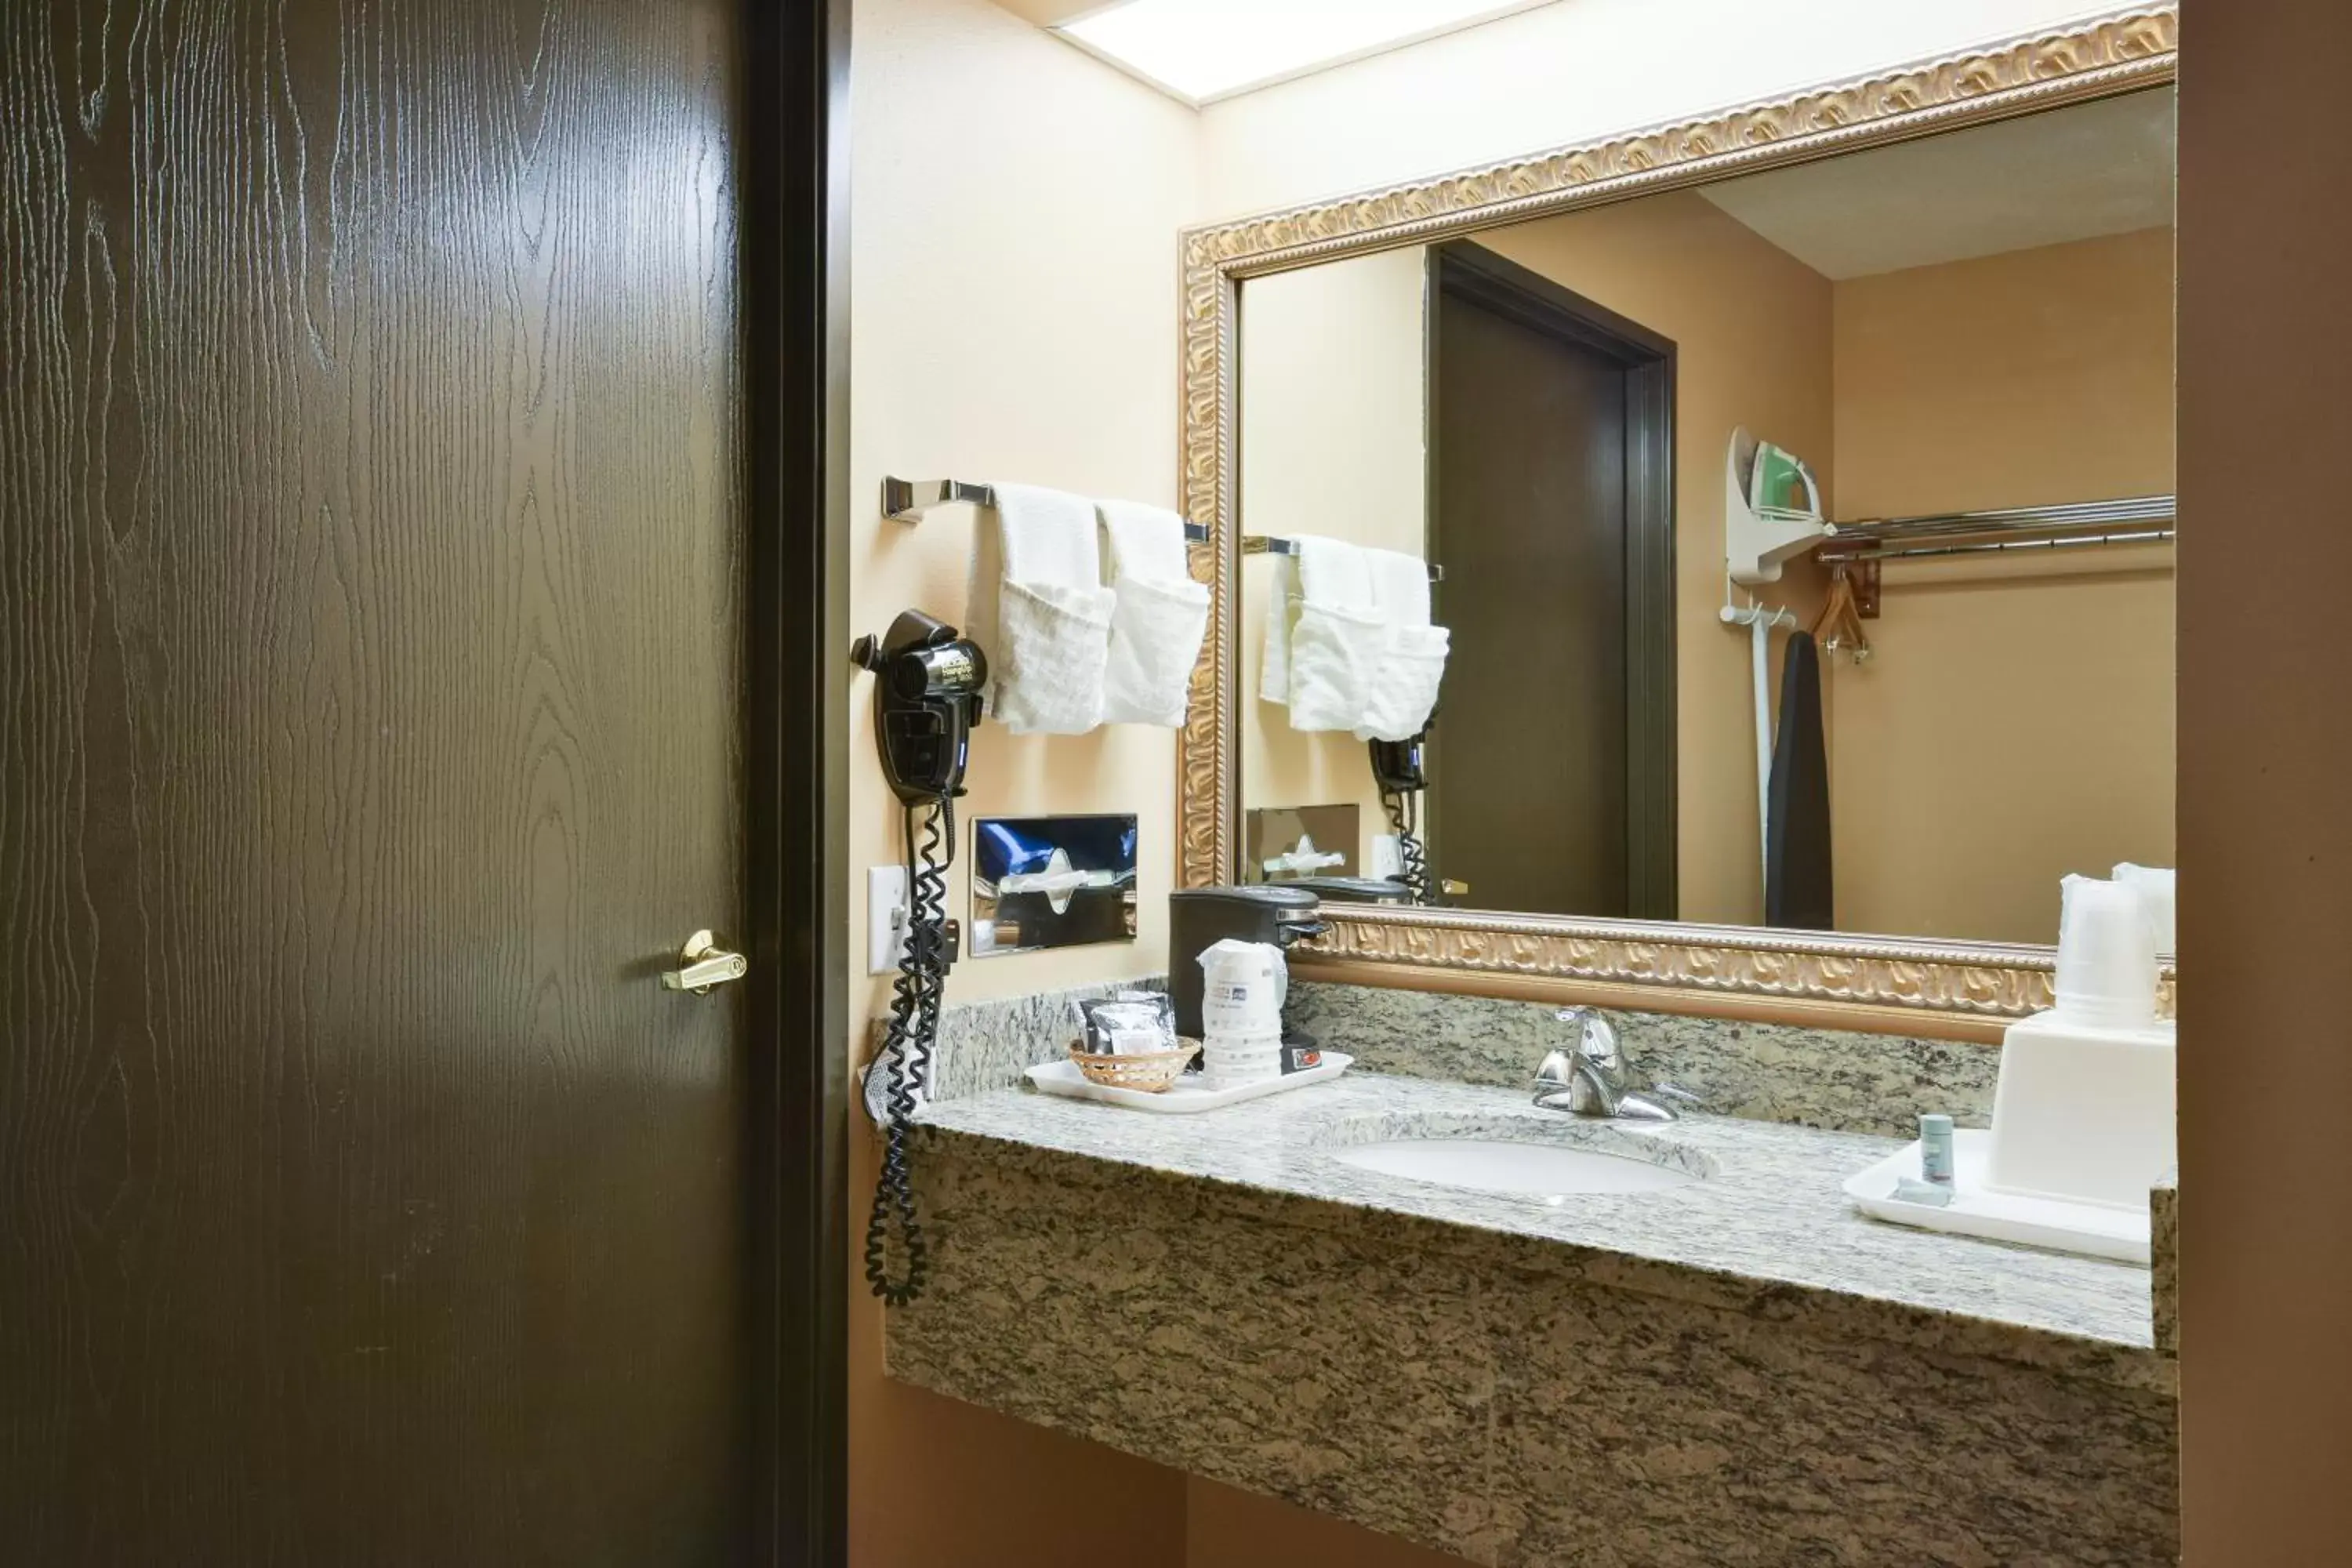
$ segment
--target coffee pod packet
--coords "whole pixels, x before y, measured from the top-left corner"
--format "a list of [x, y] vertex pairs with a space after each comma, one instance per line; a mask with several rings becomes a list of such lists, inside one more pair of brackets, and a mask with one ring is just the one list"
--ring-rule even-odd
[[1173, 998], [1163, 993], [1125, 993], [1109, 998], [1087, 998], [1076, 1004], [1085, 1027], [1084, 1049], [1096, 1054], [1137, 1055], [1177, 1049]]

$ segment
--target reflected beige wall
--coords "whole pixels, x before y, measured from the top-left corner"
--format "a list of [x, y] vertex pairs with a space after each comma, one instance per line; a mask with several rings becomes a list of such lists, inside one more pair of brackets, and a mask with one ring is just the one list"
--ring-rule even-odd
[[[1831, 283], [1696, 195], [1684, 192], [1491, 232], [1477, 242], [1676, 341], [1678, 808], [1681, 918], [1747, 924], [1761, 921], [1750, 687], [1745, 637], [1722, 626], [1723, 447], [1739, 422], [1813, 462], [1833, 515], [1856, 518], [2160, 492], [2172, 488], [2171, 230], [2156, 229]], [[2171, 552], [2159, 546], [1988, 561], [1892, 563], [1871, 664], [1832, 661], [1828, 680], [1839, 927], [1850, 931], [2023, 942], [2054, 941], [2055, 881], [2069, 870], [2102, 872], [2117, 861], [2173, 862]], [[1416, 248], [1247, 284], [1243, 325], [1243, 518], [1249, 531], [1277, 531], [1274, 518], [1319, 518], [1322, 531], [1407, 547], [1423, 531], [1421, 253]], [[1349, 738], [1293, 734], [1277, 708], [1245, 698], [1242, 796], [1250, 805], [1361, 802], [1367, 836], [1382, 827], [1360, 745]], [[1244, 692], [1255, 693], [1270, 563], [1244, 565]], [[1801, 565], [1762, 596], [1811, 618], [1819, 606], [1819, 572]]]
[[[2174, 863], [2173, 597], [2170, 549], [2150, 546], [1889, 563], [1871, 662], [1832, 661], [1832, 806], [1838, 920], [1842, 930], [2033, 942], [2055, 941], [2058, 879], [2070, 870], [2102, 875], [2117, 860]], [[2160, 228], [1844, 280], [1834, 287], [1838, 515], [1863, 518], [2151, 494], [2173, 489], [2172, 231]]]
[[[1726, 450], [1735, 426], [1798, 453], [1814, 468], [1827, 506], [1836, 505], [1838, 455], [1834, 450], [1831, 357], [1831, 283], [1693, 192], [1677, 192], [1488, 233], [1479, 243], [1674, 341], [1676, 346], [1675, 548], [1679, 919], [1706, 922], [1760, 924], [1763, 906], [1755, 774], [1753, 700], [1748, 636], [1718, 620], [1725, 592], [1724, 516]], [[1760, 597], [1810, 616], [1818, 602], [1819, 578], [1809, 567], [1792, 565], [1781, 584], [1760, 590]], [[1784, 639], [1775, 639], [1774, 689]]]
[[[1417, 555], [1426, 553], [1423, 366], [1423, 247], [1414, 247], [1244, 282], [1240, 322], [1240, 515], [1245, 534], [1318, 533]], [[1242, 563], [1239, 736], [1242, 802], [1251, 808], [1354, 804], [1360, 808], [1356, 868], [1369, 875], [1371, 837], [1388, 830], [1364, 744], [1347, 732], [1299, 732], [1288, 727], [1286, 708], [1258, 700], [1265, 627], [1277, 571], [1274, 557], [1250, 556]]]
[[[1826, 487], [1832, 481], [1830, 283], [1693, 193], [1676, 193], [1481, 234], [1476, 242], [1675, 341], [1677, 354], [1676, 505], [1678, 880], [1681, 919], [1754, 924], [1762, 914], [1748, 656], [1745, 635], [1722, 626], [1724, 459], [1732, 427], [1742, 423], [1812, 461]], [[1321, 510], [1321, 531], [1371, 542], [1359, 526], [1418, 534], [1423, 525], [1419, 249], [1245, 284], [1243, 314], [1243, 527], [1263, 532], [1286, 496], [1306, 497], [1316, 477], [1347, 469], [1412, 488], [1409, 500], [1366, 496]], [[1291, 734], [1278, 708], [1245, 700], [1243, 796], [1245, 805], [1366, 801], [1366, 833], [1380, 816], [1363, 747], [1350, 739]], [[1245, 566], [1244, 691], [1254, 693], [1266, 598], [1266, 563]], [[1818, 593], [1814, 574], [1800, 566], [1768, 598], [1807, 607]], [[1393, 378], [1387, 389], [1349, 384], [1359, 374]], [[1289, 359], [1261, 365], [1255, 356], [1271, 342]]]

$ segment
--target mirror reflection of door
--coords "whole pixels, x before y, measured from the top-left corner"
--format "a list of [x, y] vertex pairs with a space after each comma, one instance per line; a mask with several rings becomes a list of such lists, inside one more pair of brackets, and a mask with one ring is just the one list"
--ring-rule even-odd
[[1438, 599], [1453, 641], [1444, 701], [1430, 752], [1430, 843], [1442, 875], [1467, 884], [1475, 907], [1601, 917], [1675, 918], [1672, 424], [1674, 344], [1655, 333], [1478, 246], [1462, 241], [1430, 251], [1428, 467], [1431, 553], [1445, 571]]

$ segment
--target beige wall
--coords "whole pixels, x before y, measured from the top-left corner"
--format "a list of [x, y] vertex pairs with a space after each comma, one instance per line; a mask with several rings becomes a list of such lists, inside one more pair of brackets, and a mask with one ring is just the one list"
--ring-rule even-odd
[[1192, 1476], [1187, 1481], [1186, 1568], [1459, 1568], [1465, 1560], [1276, 1500]]
[[[1754, 925], [1763, 915], [1756, 788], [1753, 703], [1748, 635], [1717, 619], [1725, 591], [1724, 514], [1726, 448], [1736, 425], [1798, 453], [1815, 468], [1829, 504], [1838, 496], [1832, 406], [1830, 282], [1694, 193], [1683, 191], [1490, 232], [1479, 243], [1675, 342], [1677, 389], [1675, 551], [1679, 915], [1683, 920]], [[1781, 584], [1761, 590], [1761, 598], [1811, 613], [1817, 588], [1808, 569], [1792, 567]], [[1785, 637], [1775, 638], [1775, 687]]]
[[2352, 1016], [2345, 1003], [2352, 951], [2352, 626], [2342, 609], [2352, 558], [2345, 498], [2347, 409], [2352, 409], [2352, 301], [2343, 259], [2352, 249], [2352, 164], [2341, 144], [2342, 71], [2352, 56], [2352, 7], [2302, 0], [2196, 0], [2185, 8], [2179, 124], [2179, 486], [2186, 523], [2179, 555], [2179, 818], [2182, 963], [2181, 1033], [2183, 1527], [2188, 1568], [2341, 1563], [2352, 1536], [2352, 1449], [2344, 1417], [2352, 1405], [2352, 1226], [2340, 1219], [2349, 1184], [2337, 1110], [2352, 1102]]
[[[2162, 547], [1889, 564], [1871, 662], [1829, 661], [1834, 722], [1832, 793], [1839, 927], [1851, 931], [2032, 942], [2055, 942], [2060, 876], [2104, 873], [2119, 859], [2169, 866], [2174, 859], [2172, 552]], [[2167, 227], [1843, 280], [1834, 288], [1838, 515], [1866, 518], [2150, 494], [2173, 489], [2172, 232]]]
[[[913, 529], [878, 518], [872, 500], [885, 471], [913, 478], [1015, 479], [1170, 504], [1175, 496], [1177, 232], [1193, 205], [1194, 127], [1192, 112], [979, 0], [862, 0], [857, 8], [852, 113], [852, 596], [855, 625], [876, 632], [909, 605], [961, 621], [972, 517], [944, 510]], [[853, 1256], [850, 1366], [851, 1560], [865, 1568], [984, 1563], [1177, 1565], [1184, 1552], [1181, 1475], [884, 1380], [880, 1367], [882, 1309], [867, 1296]], [[975, 736], [963, 819], [992, 811], [1135, 811], [1143, 829], [1140, 942], [961, 963], [950, 980], [950, 998], [1032, 991], [1163, 968], [1165, 898], [1172, 863], [1173, 735], [1122, 725], [1080, 738], [1016, 738], [987, 724]], [[899, 860], [898, 816], [874, 759], [866, 677], [849, 675], [854, 679], [851, 818], [853, 1018], [884, 1009], [887, 981], [864, 981], [864, 867]], [[851, 1244], [860, 1239], [876, 1154], [858, 1117]], [[968, 916], [963, 828], [950, 911]]]
[[[1414, 554], [1426, 554], [1423, 353], [1423, 248], [1415, 247], [1247, 281], [1243, 286], [1240, 333], [1240, 518], [1245, 533], [1318, 533]], [[1240, 754], [1241, 800], [1249, 807], [1356, 804], [1359, 807], [1358, 872], [1369, 875], [1371, 838], [1388, 830], [1365, 743], [1344, 732], [1301, 733], [1288, 727], [1286, 708], [1258, 700], [1265, 628], [1277, 568], [1275, 557], [1244, 557], [1242, 566]]]

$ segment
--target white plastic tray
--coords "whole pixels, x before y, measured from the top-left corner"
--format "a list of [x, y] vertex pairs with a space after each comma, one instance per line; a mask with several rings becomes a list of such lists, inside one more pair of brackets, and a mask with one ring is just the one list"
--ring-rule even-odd
[[1077, 1099], [1097, 1100], [1158, 1114], [1183, 1114], [1205, 1111], [1338, 1078], [1354, 1060], [1349, 1055], [1326, 1050], [1318, 1066], [1267, 1080], [1213, 1090], [1200, 1086], [1198, 1075], [1188, 1074], [1164, 1092], [1156, 1093], [1097, 1084], [1087, 1079], [1075, 1064], [1066, 1059], [1029, 1068], [1024, 1075], [1043, 1092]]
[[1991, 1138], [1989, 1131], [1964, 1130], [1955, 1132], [1955, 1200], [1948, 1207], [1905, 1202], [1890, 1196], [1898, 1177], [1920, 1178], [1919, 1145], [1916, 1142], [1846, 1180], [1843, 1189], [1864, 1214], [1892, 1222], [2140, 1264], [2150, 1262], [2150, 1223], [2147, 1211], [1999, 1193], [1982, 1187]]

